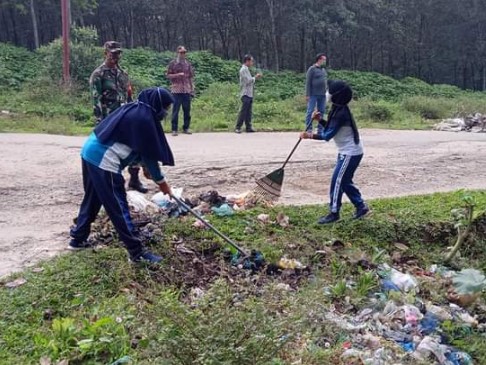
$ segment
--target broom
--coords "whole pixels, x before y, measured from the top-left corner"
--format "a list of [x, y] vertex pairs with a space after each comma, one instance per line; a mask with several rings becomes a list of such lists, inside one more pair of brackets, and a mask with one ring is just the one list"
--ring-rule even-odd
[[[273, 171], [262, 178], [256, 180], [256, 187], [252, 191], [257, 197], [261, 198], [265, 201], [270, 202], [276, 201], [280, 197], [284, 178], [284, 169], [287, 164], [302, 140], [300, 137], [299, 139], [293, 148], [285, 161], [282, 166], [278, 169]], [[312, 123], [314, 116], [313, 114], [310, 121], [306, 126], [306, 130]]]

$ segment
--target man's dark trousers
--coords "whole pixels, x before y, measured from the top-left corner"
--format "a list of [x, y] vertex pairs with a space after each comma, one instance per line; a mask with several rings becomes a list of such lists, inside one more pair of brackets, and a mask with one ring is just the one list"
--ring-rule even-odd
[[104, 207], [118, 234], [120, 239], [125, 245], [131, 257], [135, 258], [141, 254], [143, 250], [142, 242], [135, 232], [133, 224], [131, 219], [124, 186], [125, 182], [123, 176], [119, 174], [103, 170], [94, 165], [82, 160], [83, 185], [85, 194], [78, 215], [76, 227], [71, 230], [70, 234], [73, 239], [81, 243], [89, 237], [91, 224], [95, 219], [101, 207]]
[[253, 98], [244, 95], [241, 97], [242, 105], [238, 118], [236, 126], [236, 129], [241, 129], [241, 128], [244, 122], [247, 130], [251, 130], [252, 128], [252, 108]]
[[179, 113], [181, 106], [182, 106], [184, 116], [183, 129], [185, 131], [189, 130], [190, 126], [191, 118], [191, 100], [192, 96], [188, 93], [173, 93], [174, 99], [172, 118], [172, 131], [177, 133], [178, 129], [178, 125]]

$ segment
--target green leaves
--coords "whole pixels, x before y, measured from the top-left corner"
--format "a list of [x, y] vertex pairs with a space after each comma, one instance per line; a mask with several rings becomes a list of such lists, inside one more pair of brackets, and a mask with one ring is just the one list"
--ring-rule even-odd
[[458, 294], [473, 294], [481, 292], [486, 286], [486, 278], [482, 272], [478, 270], [474, 269], [464, 269], [452, 277], [455, 289]]

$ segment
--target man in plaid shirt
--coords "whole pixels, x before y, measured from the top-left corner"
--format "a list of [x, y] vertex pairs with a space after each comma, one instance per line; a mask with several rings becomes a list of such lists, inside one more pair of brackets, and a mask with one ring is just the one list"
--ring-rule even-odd
[[171, 91], [175, 100], [173, 105], [172, 120], [172, 136], [178, 136], [178, 120], [180, 108], [182, 106], [184, 115], [183, 132], [185, 134], [192, 134], [190, 131], [191, 114], [190, 116], [191, 100], [194, 95], [194, 69], [191, 63], [186, 58], [187, 51], [184, 46], [179, 46], [177, 49], [177, 58], [171, 61], [169, 64], [167, 72], [167, 76], [171, 83]]

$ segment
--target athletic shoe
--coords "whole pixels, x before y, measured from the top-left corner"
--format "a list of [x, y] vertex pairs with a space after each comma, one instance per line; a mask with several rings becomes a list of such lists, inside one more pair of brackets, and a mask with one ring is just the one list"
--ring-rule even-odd
[[247, 129], [246, 132], [249, 133], [254, 133], [257, 131], [252, 128], [249, 129]]
[[176, 131], [172, 131], [172, 136], [178, 136], [178, 132]]
[[85, 249], [88, 249], [93, 247], [93, 243], [87, 240], [81, 242], [74, 240], [76, 239], [71, 239], [70, 243], [69, 241], [68, 249], [70, 250], [77, 251]]
[[358, 219], [362, 218], [367, 215], [370, 211], [370, 209], [365, 203], [362, 207], [357, 209], [355, 214], [354, 215], [353, 219]]
[[154, 254], [149, 251], [146, 251], [136, 257], [130, 257], [130, 261], [133, 263], [142, 263], [155, 264], [160, 263], [163, 259], [162, 257]]
[[235, 129], [235, 133], [240, 134], [241, 134], [241, 129], [237, 128]]
[[183, 134], [192, 135], [192, 133], [189, 129], [185, 129], [184, 131], [183, 129]]
[[321, 217], [318, 221], [319, 224], [328, 224], [333, 223], [339, 220], [340, 218], [339, 213], [332, 213], [332, 212], [325, 216]]

